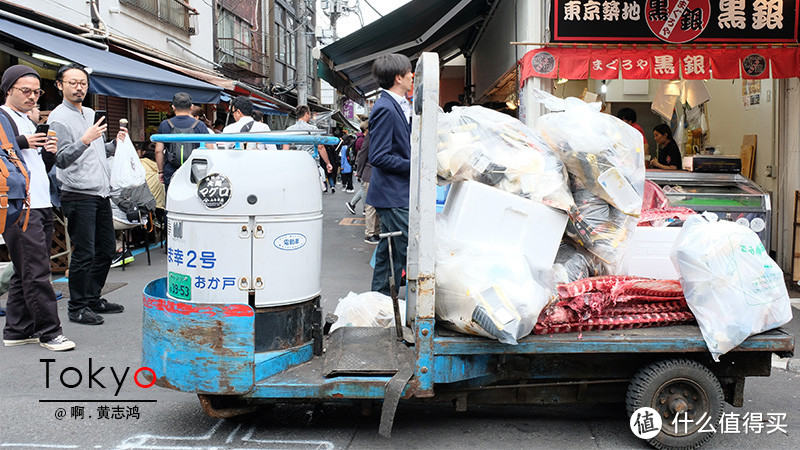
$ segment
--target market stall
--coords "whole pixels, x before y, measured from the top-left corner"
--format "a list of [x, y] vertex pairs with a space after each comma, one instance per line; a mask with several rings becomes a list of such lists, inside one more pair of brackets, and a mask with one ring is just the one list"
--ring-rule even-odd
[[671, 205], [687, 207], [694, 210], [714, 212], [721, 218], [742, 224], [756, 232], [765, 248], [769, 248], [772, 229], [770, 195], [751, 180], [738, 174], [724, 174], [658, 171], [654, 170], [646, 172], [646, 179], [653, 181], [662, 188]]
[[[780, 252], [780, 239], [771, 239], [770, 201], [780, 202], [782, 184], [778, 183], [779, 172], [787, 153], [781, 123], [791, 123], [790, 115], [796, 115], [781, 96], [790, 80], [800, 76], [800, 54], [798, 48], [798, 0], [781, 1], [766, 9], [760, 2], [742, 2], [736, 5], [698, 0], [656, 2], [641, 0], [621, 3], [618, 11], [593, 1], [552, 0], [549, 19], [551, 32], [548, 41], [519, 43], [536, 47], [519, 60], [521, 89], [525, 91], [532, 80], [551, 80], [551, 92], [560, 97], [576, 96], [588, 101], [601, 101], [605, 112], [616, 115], [623, 107], [635, 110], [649, 149], [648, 159], [657, 155], [659, 144], [653, 140], [653, 127], [659, 124], [668, 124], [682, 157], [700, 155], [713, 163], [735, 161], [736, 170], [722, 168], [717, 172], [741, 172], [741, 176], [700, 174], [683, 172], [648, 174], [648, 179], [658, 180], [659, 186], [678, 185], [690, 190], [676, 205], [686, 205], [702, 211], [722, 212], [724, 217], [747, 219], [753, 214], [765, 223], [759, 234], [767, 249], [774, 248]], [[749, 199], [741, 204], [742, 195]]]

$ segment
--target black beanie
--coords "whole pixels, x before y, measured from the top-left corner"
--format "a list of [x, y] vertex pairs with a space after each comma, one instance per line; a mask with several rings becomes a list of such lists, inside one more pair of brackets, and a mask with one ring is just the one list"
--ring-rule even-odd
[[3, 74], [2, 79], [0, 82], [0, 91], [6, 93], [15, 83], [20, 78], [27, 75], [32, 75], [41, 81], [41, 78], [35, 70], [25, 65], [15, 65], [8, 68]]

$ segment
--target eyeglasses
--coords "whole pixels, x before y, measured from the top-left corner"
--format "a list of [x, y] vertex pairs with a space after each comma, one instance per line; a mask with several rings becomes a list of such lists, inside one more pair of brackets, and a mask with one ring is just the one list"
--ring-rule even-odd
[[69, 85], [70, 87], [75, 88], [79, 86], [83, 87], [87, 87], [89, 82], [85, 81], [70, 80], [68, 81], [64, 81], [61, 83], [65, 83]]
[[25, 87], [19, 88], [21, 87], [11, 86], [15, 89], [19, 90], [23, 95], [24, 96], [29, 96], [33, 94], [38, 97], [42, 95], [45, 91], [41, 89], [32, 89]]

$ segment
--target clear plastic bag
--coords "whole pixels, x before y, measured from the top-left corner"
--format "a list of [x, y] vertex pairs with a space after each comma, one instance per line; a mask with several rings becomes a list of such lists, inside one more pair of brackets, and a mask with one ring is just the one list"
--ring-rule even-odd
[[112, 189], [122, 189], [131, 188], [143, 185], [146, 181], [146, 172], [129, 137], [127, 134], [123, 141], [117, 140], [116, 150], [111, 169], [111, 185]]
[[627, 215], [636, 216], [640, 215], [645, 176], [643, 148], [643, 137], [637, 130], [614, 116], [599, 112], [597, 104], [588, 104], [577, 98], [560, 99], [536, 89], [533, 96], [552, 110], [564, 111], [546, 114], [537, 120], [536, 128], [541, 134], [547, 144], [566, 166], [568, 172], [587, 189]]
[[566, 172], [563, 164], [547, 146], [538, 134], [513, 117], [479, 106], [454, 107], [452, 112], [439, 114], [439, 140], [437, 156], [438, 178], [445, 182], [464, 180], [474, 180], [535, 201], [566, 211], [573, 204], [566, 181]]
[[706, 213], [689, 217], [686, 221], [671, 252], [671, 260], [680, 274], [680, 279], [688, 305], [696, 317], [705, 341], [715, 361], [719, 361], [719, 357], [740, 344], [749, 336], [775, 328], [792, 320], [791, 306], [782, 271], [768, 255], [757, 235], [748, 228], [729, 221], [719, 221], [714, 214]]
[[448, 232], [441, 229], [447, 224], [439, 219], [437, 227], [436, 268], [436, 294], [435, 309], [436, 319], [445, 326], [459, 332], [498, 339], [502, 342], [515, 345], [519, 339], [530, 333], [547, 301], [547, 292], [534, 278], [522, 253], [495, 250], [478, 242], [466, 242], [451, 238]]
[[[391, 297], [382, 294], [378, 292], [368, 292], [360, 294], [350, 292], [346, 297], [339, 300], [334, 312], [337, 317], [336, 321], [331, 327], [330, 332], [342, 327], [394, 327], [394, 311]], [[399, 300], [401, 317], [401, 321], [405, 324], [405, 313], [406, 309], [404, 300]]]
[[571, 184], [575, 206], [569, 213], [569, 219], [566, 229], [566, 234], [576, 242], [580, 244], [607, 264], [609, 273], [617, 273], [627, 250], [627, 240], [634, 231], [638, 221], [637, 218], [626, 214], [582, 186], [580, 182], [573, 179]]
[[595, 256], [565, 239], [560, 246], [553, 267], [554, 273], [553, 275], [555, 284], [566, 284], [574, 282], [578, 280], [608, 274], [605, 265]]

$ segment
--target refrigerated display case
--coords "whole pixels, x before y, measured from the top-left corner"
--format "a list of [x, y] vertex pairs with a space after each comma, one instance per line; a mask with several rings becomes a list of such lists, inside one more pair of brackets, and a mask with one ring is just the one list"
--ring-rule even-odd
[[769, 194], [751, 180], [738, 174], [697, 173], [693, 172], [648, 170], [645, 178], [652, 181], [663, 189], [672, 206], [684, 206], [699, 212], [709, 211], [717, 214], [720, 218], [737, 222], [750, 228], [757, 233], [766, 250], [770, 250], [771, 226], [771, 203]]

